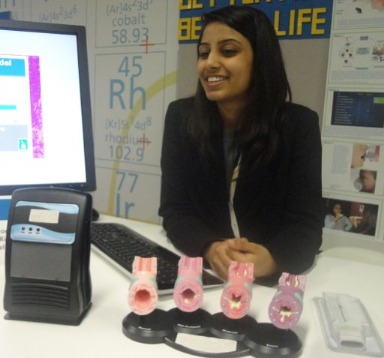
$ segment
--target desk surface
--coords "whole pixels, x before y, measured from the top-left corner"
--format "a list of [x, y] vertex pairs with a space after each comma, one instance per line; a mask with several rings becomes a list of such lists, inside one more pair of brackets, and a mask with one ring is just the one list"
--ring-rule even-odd
[[[164, 344], [149, 345], [131, 341], [122, 332], [122, 320], [130, 311], [127, 301], [129, 279], [109, 263], [92, 251], [91, 258], [91, 271], [93, 291], [92, 298], [92, 306], [88, 314], [79, 326], [69, 326], [41, 323], [4, 320], [3, 304], [0, 308], [0, 357], [6, 358], [27, 356], [31, 358], [62, 357], [129, 357], [193, 357], [175, 350]], [[314, 267], [307, 274], [307, 281], [304, 299], [304, 310], [299, 323], [294, 329], [303, 343], [303, 350], [301, 357], [310, 358], [345, 357], [350, 355], [335, 353], [326, 347], [317, 313], [314, 306], [313, 298], [322, 296], [322, 292], [346, 293], [359, 298], [366, 307], [380, 335], [384, 339], [384, 287], [383, 283], [384, 267], [319, 256]], [[254, 285], [250, 315], [260, 322], [268, 322], [268, 306], [277, 289]], [[119, 221], [148, 237], [170, 247], [160, 226], [107, 217], [102, 217], [100, 221]], [[219, 302], [221, 288], [205, 292], [202, 309], [213, 314], [220, 311]], [[174, 307], [172, 296], [166, 296], [159, 299], [158, 308], [166, 311]], [[4, 265], [0, 264], [0, 297], [4, 296]]]

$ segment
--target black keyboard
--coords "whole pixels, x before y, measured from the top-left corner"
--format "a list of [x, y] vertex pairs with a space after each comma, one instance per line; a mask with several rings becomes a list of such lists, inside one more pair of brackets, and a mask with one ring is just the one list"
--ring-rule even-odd
[[[105, 256], [116, 265], [125, 272], [128, 276], [132, 277], [132, 267], [135, 256], [146, 257], [157, 257], [157, 281], [159, 293], [165, 293], [173, 289], [177, 278], [178, 270], [178, 264], [180, 256], [154, 242], [126, 226], [118, 223], [99, 223], [93, 222], [91, 228], [91, 242], [96, 249], [105, 257]], [[203, 283], [204, 287], [216, 287], [223, 284], [223, 281], [204, 270], [203, 275]]]

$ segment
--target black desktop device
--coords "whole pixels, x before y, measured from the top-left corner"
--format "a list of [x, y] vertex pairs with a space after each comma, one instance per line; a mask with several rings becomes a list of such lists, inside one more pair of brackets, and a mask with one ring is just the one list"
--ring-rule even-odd
[[7, 313], [5, 318], [10, 319], [74, 325], [79, 325], [91, 306], [91, 279], [89, 270], [90, 256], [90, 230], [92, 210], [92, 198], [90, 194], [84, 193], [69, 189], [41, 188], [17, 189], [12, 196], [7, 228], [6, 241], [5, 272], [6, 280], [4, 296], [4, 308]]

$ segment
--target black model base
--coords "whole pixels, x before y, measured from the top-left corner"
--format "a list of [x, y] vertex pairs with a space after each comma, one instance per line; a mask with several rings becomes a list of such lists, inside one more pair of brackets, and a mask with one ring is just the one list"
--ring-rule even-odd
[[228, 339], [238, 341], [243, 341], [247, 333], [255, 329], [257, 325], [257, 321], [249, 316], [245, 316], [239, 319], [231, 319], [226, 316], [221, 312], [213, 315], [211, 322], [211, 332], [216, 336], [223, 339]]
[[[140, 316], [134, 313], [128, 314], [123, 321], [123, 332], [129, 338], [138, 342], [150, 344], [163, 343], [179, 351], [196, 356], [210, 358], [233, 358], [249, 356], [260, 358], [273, 358], [277, 357], [290, 358], [298, 358], [302, 352], [302, 343], [296, 334], [291, 330], [282, 330], [269, 323], [259, 323], [249, 315], [239, 319], [230, 319], [220, 312], [213, 315], [201, 309], [190, 313], [183, 312], [177, 308], [168, 311], [156, 310], [145, 316]], [[220, 346], [220, 340], [235, 341], [231, 351], [219, 352], [203, 351], [203, 348], [180, 344], [179, 334], [186, 334], [191, 336], [215, 339]]]
[[16, 313], [15, 312], [11, 313], [7, 313], [4, 317], [4, 319], [9, 320], [16, 320], [34, 322], [47, 323], [67, 325], [78, 326], [82, 321], [87, 314], [91, 307], [93, 303], [89, 303], [89, 304], [82, 313], [78, 316], [74, 317], [66, 315], [58, 316], [50, 315], [52, 316], [45, 316], [41, 314], [37, 315], [30, 314]]
[[[237, 341], [235, 350], [227, 352], [214, 353], [201, 351], [202, 350], [187, 347], [177, 343], [177, 335], [180, 333], [211, 338], [222, 338], [214, 333], [212, 330], [213, 316], [205, 310], [199, 309], [193, 312], [184, 312], [176, 308], [169, 310], [170, 319], [173, 327], [173, 333], [165, 338], [165, 343], [171, 347], [182, 352], [197, 356], [211, 358], [217, 357], [224, 358], [229, 358], [242, 357], [250, 353], [250, 349], [241, 342], [238, 342], [242, 339], [234, 339]], [[233, 340], [233, 336], [229, 339]]]
[[269, 323], [260, 323], [251, 331], [249, 331], [244, 340], [244, 343], [251, 348], [251, 354], [256, 357], [260, 358], [271, 357], [278, 357], [295, 358], [301, 356], [302, 347], [302, 343], [296, 334], [291, 330], [286, 330], [280, 329]]
[[177, 308], [169, 310], [169, 315], [168, 319], [170, 319], [174, 331], [178, 333], [182, 333], [193, 334], [197, 335], [200, 334], [204, 334], [210, 330], [211, 314], [204, 310], [200, 309], [193, 312], [184, 312]]
[[[172, 348], [185, 353], [196, 356], [210, 358], [235, 358], [247, 356], [251, 354], [250, 348], [246, 346], [243, 342], [236, 342], [236, 346], [235, 350], [226, 352], [213, 353], [187, 347], [177, 343], [177, 332], [165, 338], [165, 343]], [[207, 338], [217, 338], [216, 336], [209, 332], [205, 333], [198, 336], [203, 336]]]
[[153, 344], [164, 343], [165, 339], [173, 330], [167, 312], [157, 309], [147, 315], [138, 315], [132, 312], [123, 319], [123, 333], [132, 340], [142, 343]]

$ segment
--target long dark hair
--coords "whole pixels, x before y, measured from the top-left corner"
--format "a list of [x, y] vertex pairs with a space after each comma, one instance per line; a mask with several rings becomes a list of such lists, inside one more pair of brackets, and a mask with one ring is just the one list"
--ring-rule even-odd
[[[218, 22], [225, 24], [241, 34], [250, 42], [253, 52], [253, 69], [249, 95], [250, 101], [246, 107], [240, 122], [239, 142], [240, 150], [247, 154], [242, 157], [246, 159], [243, 163], [250, 167], [262, 163], [267, 164], [272, 160], [277, 150], [278, 142], [278, 135], [276, 125], [276, 118], [284, 103], [291, 100], [291, 90], [287, 77], [280, 47], [274, 28], [267, 16], [260, 10], [245, 6], [230, 6], [202, 15], [202, 30], [198, 43], [199, 47], [206, 26], [211, 23]], [[190, 117], [189, 126], [189, 131], [198, 142], [202, 156], [206, 158], [212, 153], [211, 142], [212, 134], [222, 130], [222, 123], [219, 119], [216, 103], [207, 99], [203, 88], [199, 80], [197, 88], [195, 106], [195, 116]]]

